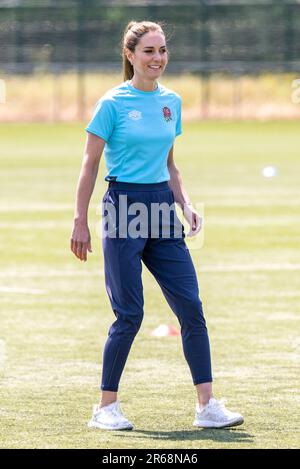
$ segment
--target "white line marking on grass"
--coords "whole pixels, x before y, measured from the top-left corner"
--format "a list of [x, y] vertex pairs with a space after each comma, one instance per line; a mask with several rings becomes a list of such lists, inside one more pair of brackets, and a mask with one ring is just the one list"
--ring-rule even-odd
[[[294, 311], [291, 312], [287, 311], [278, 311], [276, 312], [271, 314], [267, 314], [267, 319], [273, 321], [289, 321], [287, 320], [296, 321], [300, 321], [300, 315], [299, 315]], [[266, 313], [263, 313], [262, 316], [266, 317]]]
[[6, 359], [6, 343], [5, 341], [0, 339], [0, 369], [2, 369], [5, 363]]
[[0, 205], [0, 212], [5, 212], [20, 211], [24, 212], [33, 211], [56, 211], [73, 210], [74, 207], [73, 204], [52, 203], [9, 203], [11, 204]]
[[0, 278], [9, 278], [7, 277], [15, 278], [13, 277], [22, 278], [30, 278], [37, 277], [42, 278], [42, 277], [46, 278], [51, 277], [80, 277], [84, 276], [88, 277], [97, 276], [104, 276], [104, 269], [90, 270], [80, 270], [80, 266], [78, 269], [71, 270], [54, 270], [56, 269], [44, 271], [40, 270], [28, 270], [20, 271], [14, 270], [8, 271], [10, 270], [0, 272]]
[[22, 365], [15, 365], [13, 371], [7, 372], [5, 377], [2, 381], [4, 388], [42, 389], [51, 388], [49, 389], [60, 388], [64, 388], [77, 386], [82, 389], [82, 386], [97, 386], [100, 363], [77, 361], [64, 361], [63, 363], [51, 358], [49, 359], [46, 358], [42, 360], [38, 359], [29, 361]]
[[49, 229], [66, 228], [70, 227], [71, 229], [71, 223], [66, 221], [33, 221], [29, 223], [27, 222], [1, 222], [0, 224], [0, 228], [24, 229], [26, 229], [24, 230], [36, 228], [34, 229], [44, 229], [48, 228]]
[[35, 289], [26, 288], [14, 287], [1, 287], [0, 285], [0, 292], [7, 293], [21, 293], [37, 294], [42, 294], [46, 293], [45, 290]]
[[269, 263], [258, 264], [252, 263], [254, 264], [246, 264], [236, 265], [232, 264], [232, 265], [228, 264], [210, 265], [197, 268], [201, 272], [235, 272], [242, 271], [240, 272], [257, 271], [282, 271], [280, 270], [289, 271], [295, 271], [300, 270], [300, 264], [284, 263], [277, 263], [271, 264], [273, 263], [267, 264]]
[[246, 227], [248, 226], [257, 227], [282, 226], [293, 225], [298, 224], [300, 219], [298, 215], [294, 214], [296, 215], [267, 217], [263, 216], [251, 217], [246, 217], [242, 219], [237, 217], [219, 217], [206, 216], [206, 225], [215, 226], [213, 225], [224, 226]]

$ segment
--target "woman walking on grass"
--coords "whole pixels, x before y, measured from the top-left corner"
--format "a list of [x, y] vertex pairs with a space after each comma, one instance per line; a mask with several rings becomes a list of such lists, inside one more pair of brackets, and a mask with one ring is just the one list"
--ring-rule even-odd
[[[180, 173], [174, 161], [173, 148], [175, 137], [181, 134], [181, 97], [158, 82], [168, 63], [168, 52], [164, 32], [159, 24], [147, 21], [138, 22], [130, 21], [125, 30], [123, 40], [123, 62], [124, 82], [108, 91], [98, 102], [93, 117], [86, 128], [87, 138], [82, 167], [77, 187], [74, 224], [71, 240], [71, 251], [82, 261], [87, 261], [87, 251], [91, 252], [91, 240], [88, 225], [88, 207], [97, 176], [100, 159], [105, 146], [105, 158], [108, 172], [105, 178], [109, 185], [102, 201], [107, 229], [102, 241], [104, 258], [106, 288], [116, 320], [111, 326], [104, 349], [100, 401], [95, 405], [88, 426], [109, 430], [132, 429], [133, 425], [122, 413], [117, 395], [120, 380], [132, 343], [141, 325], [143, 314], [143, 289], [141, 275], [143, 262], [158, 282], [169, 305], [177, 317], [180, 324], [184, 355], [189, 366], [197, 394], [197, 399], [194, 425], [199, 427], [220, 428], [243, 424], [243, 417], [226, 409], [223, 400], [219, 401], [213, 397], [210, 346], [194, 265], [184, 239], [186, 234], [175, 212], [172, 220], [153, 222], [153, 207], [158, 205], [174, 209], [175, 202], [180, 206], [191, 229], [187, 236], [195, 236], [201, 228], [201, 218], [192, 205], [183, 184]], [[132, 212], [138, 206], [143, 215], [139, 220], [139, 228], [133, 223]], [[166, 224], [169, 231], [165, 236]]]

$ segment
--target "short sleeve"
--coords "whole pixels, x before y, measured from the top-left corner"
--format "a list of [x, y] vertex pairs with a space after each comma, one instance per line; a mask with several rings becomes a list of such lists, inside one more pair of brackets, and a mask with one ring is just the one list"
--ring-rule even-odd
[[116, 121], [117, 114], [115, 108], [113, 98], [103, 97], [97, 102], [92, 118], [85, 129], [85, 130], [94, 134], [101, 138], [107, 142], [112, 134]]
[[175, 135], [177, 136], [181, 134], [182, 134], [182, 128], [181, 115], [181, 111], [182, 101], [180, 95], [177, 104], [177, 114], [176, 129], [176, 133]]

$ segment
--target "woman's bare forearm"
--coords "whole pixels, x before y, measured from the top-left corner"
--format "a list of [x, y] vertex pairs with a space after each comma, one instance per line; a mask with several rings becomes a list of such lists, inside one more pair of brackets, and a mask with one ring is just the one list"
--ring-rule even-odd
[[172, 166], [169, 166], [170, 179], [168, 182], [169, 185], [174, 194], [175, 202], [177, 202], [180, 206], [183, 211], [184, 205], [188, 205], [192, 204], [187, 193], [183, 185], [182, 177], [181, 176], [180, 172], [176, 166], [174, 165], [170, 165]]
[[90, 201], [95, 185], [97, 177], [98, 171], [98, 165], [96, 168], [92, 169], [85, 167], [82, 168], [79, 178], [76, 191], [76, 196], [74, 218], [75, 223], [88, 223], [88, 209]]

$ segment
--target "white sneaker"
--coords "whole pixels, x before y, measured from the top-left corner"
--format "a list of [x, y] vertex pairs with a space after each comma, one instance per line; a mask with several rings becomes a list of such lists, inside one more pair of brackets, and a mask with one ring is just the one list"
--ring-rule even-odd
[[243, 416], [238, 413], [230, 412], [225, 406], [225, 399], [217, 400], [214, 398], [210, 398], [210, 400], [206, 406], [200, 410], [199, 402], [196, 406], [196, 410], [195, 419], [193, 425], [198, 427], [209, 428], [221, 428], [225, 427], [241, 425], [244, 421]]
[[121, 411], [119, 401], [116, 401], [111, 404], [107, 406], [100, 408], [97, 404], [93, 406], [93, 414], [91, 419], [88, 423], [88, 428], [97, 428], [111, 430], [129, 430], [133, 429], [132, 423], [127, 420], [123, 415]]

